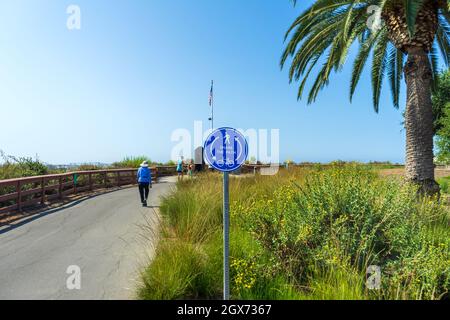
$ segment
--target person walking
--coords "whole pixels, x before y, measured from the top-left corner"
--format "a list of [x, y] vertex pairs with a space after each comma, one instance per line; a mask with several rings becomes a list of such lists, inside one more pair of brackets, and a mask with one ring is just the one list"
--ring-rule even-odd
[[184, 164], [183, 157], [180, 157], [178, 161], [176, 170], [177, 170], [178, 177], [178, 181], [183, 180], [184, 170]]
[[137, 174], [137, 178], [139, 187], [139, 191], [142, 205], [145, 207], [147, 206], [147, 201], [149, 193], [149, 188], [153, 187], [152, 186], [152, 182], [151, 171], [149, 167], [148, 161], [144, 161], [138, 170]]
[[193, 177], [193, 173], [194, 165], [192, 159], [188, 165], [188, 175], [191, 179]]

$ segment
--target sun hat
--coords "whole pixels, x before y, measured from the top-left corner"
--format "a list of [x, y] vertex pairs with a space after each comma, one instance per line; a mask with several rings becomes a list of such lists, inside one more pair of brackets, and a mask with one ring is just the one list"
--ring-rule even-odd
[[148, 167], [149, 166], [148, 161], [143, 161], [141, 165], [141, 167]]

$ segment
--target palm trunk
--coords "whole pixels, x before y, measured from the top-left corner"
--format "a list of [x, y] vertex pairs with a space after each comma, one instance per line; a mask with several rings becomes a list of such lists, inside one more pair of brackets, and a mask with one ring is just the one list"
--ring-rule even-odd
[[420, 185], [420, 193], [424, 194], [433, 195], [439, 193], [439, 185], [436, 183], [434, 174], [433, 131], [433, 118], [431, 94], [432, 76], [430, 63], [427, 54], [423, 48], [410, 48], [408, 51], [408, 59], [404, 70], [407, 87], [407, 103], [405, 116], [406, 136], [406, 176], [408, 180]]

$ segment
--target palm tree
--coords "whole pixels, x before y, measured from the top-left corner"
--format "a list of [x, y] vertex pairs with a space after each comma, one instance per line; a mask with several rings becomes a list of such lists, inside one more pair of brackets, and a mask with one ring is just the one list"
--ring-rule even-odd
[[317, 0], [297, 18], [287, 32], [286, 39], [291, 37], [281, 58], [281, 67], [285, 65], [289, 57], [292, 57], [289, 74], [290, 81], [299, 81], [298, 100], [302, 97], [306, 81], [317, 64], [321, 64], [308, 96], [308, 103], [314, 102], [320, 90], [328, 85], [330, 73], [339, 71], [343, 67], [352, 44], [358, 42], [358, 53], [354, 62], [350, 90], [350, 102], [354, 94], [364, 67], [372, 52], [371, 74], [373, 94], [373, 103], [376, 113], [379, 109], [380, 96], [383, 80], [387, 78], [391, 89], [393, 104], [398, 109], [401, 83], [404, 74], [407, 88], [407, 99], [405, 115], [406, 139], [406, 175], [409, 180], [419, 184], [423, 193], [434, 194], [439, 192], [439, 185], [435, 182], [433, 156], [433, 116], [431, 95], [435, 80], [438, 74], [438, 50], [446, 64], [450, 62], [450, 5], [444, 0]]

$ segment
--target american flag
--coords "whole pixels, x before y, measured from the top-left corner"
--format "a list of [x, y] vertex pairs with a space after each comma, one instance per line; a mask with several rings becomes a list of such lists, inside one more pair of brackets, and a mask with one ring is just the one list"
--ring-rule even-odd
[[209, 98], [209, 105], [212, 106], [213, 102], [213, 97], [214, 99], [213, 94], [213, 81], [211, 81], [211, 86]]

